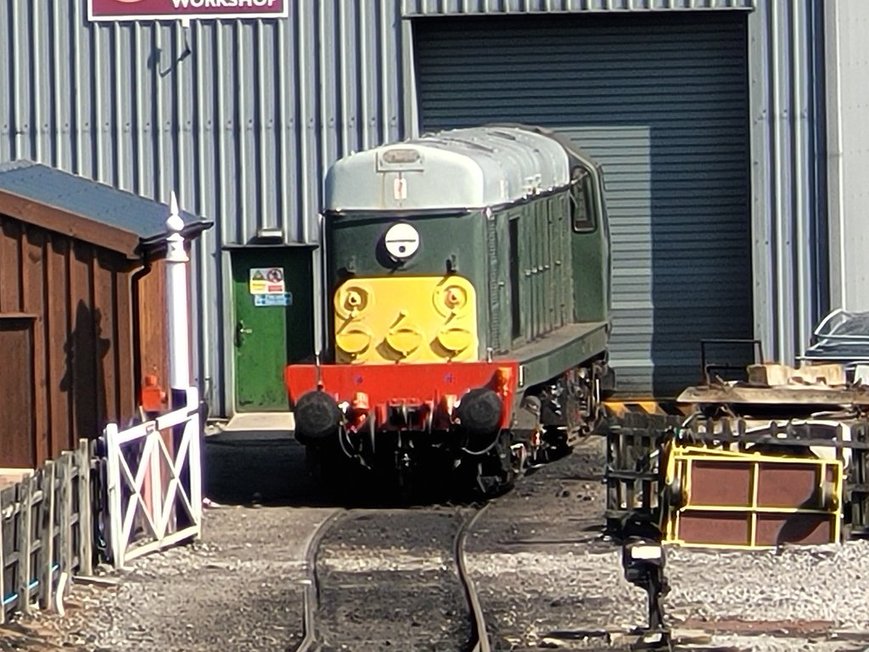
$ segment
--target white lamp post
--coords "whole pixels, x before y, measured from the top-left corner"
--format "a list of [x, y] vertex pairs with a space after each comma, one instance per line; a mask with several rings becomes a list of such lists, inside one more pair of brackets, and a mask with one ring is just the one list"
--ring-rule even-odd
[[179, 409], [187, 402], [187, 391], [190, 385], [189, 330], [189, 318], [187, 266], [189, 259], [184, 247], [184, 239], [181, 233], [185, 223], [181, 217], [176, 196], [173, 190], [170, 200], [170, 215], [166, 221], [168, 250], [166, 257], [167, 268], [166, 273], [167, 288], [166, 292], [168, 313], [169, 357], [169, 382], [171, 389], [172, 409]]

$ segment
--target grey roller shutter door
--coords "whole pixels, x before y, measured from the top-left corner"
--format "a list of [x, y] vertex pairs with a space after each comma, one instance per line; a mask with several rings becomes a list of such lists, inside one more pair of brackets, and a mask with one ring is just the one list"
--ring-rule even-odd
[[[626, 395], [667, 396], [700, 379], [700, 339], [752, 337], [752, 312], [748, 108], [745, 14], [740, 12], [660, 13], [629, 15], [416, 20], [414, 27], [415, 64], [422, 131], [503, 121], [544, 125], [568, 134], [604, 166], [613, 241], [614, 329], [610, 356], [618, 372], [619, 390]], [[744, 358], [745, 347], [735, 346], [718, 357]]]

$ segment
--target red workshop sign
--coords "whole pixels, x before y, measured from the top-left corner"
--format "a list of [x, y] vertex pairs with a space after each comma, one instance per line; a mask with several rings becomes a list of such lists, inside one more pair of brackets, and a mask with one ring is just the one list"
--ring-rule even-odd
[[233, 18], [270, 18], [287, 17], [287, 0], [88, 0], [89, 20], [100, 21], [147, 20], [169, 20]]

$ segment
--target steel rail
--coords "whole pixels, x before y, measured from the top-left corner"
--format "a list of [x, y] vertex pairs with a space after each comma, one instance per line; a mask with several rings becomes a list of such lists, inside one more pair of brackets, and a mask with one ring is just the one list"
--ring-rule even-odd
[[[340, 509], [328, 516], [317, 528], [308, 542], [305, 556], [306, 578], [302, 583], [304, 588], [303, 595], [302, 640], [293, 650], [297, 652], [313, 652], [324, 642], [319, 639], [319, 626], [317, 614], [319, 609], [320, 584], [317, 572], [317, 557], [321, 542], [336, 523], [354, 511]], [[486, 624], [476, 587], [469, 573], [465, 557], [465, 546], [468, 534], [491, 503], [487, 503], [466, 519], [456, 534], [453, 541], [453, 553], [458, 575], [468, 607], [471, 629], [471, 641], [470, 652], [492, 652]]]
[[340, 517], [345, 514], [345, 510], [336, 510], [325, 519], [317, 528], [308, 542], [305, 557], [306, 572], [307, 576], [303, 583], [303, 610], [302, 627], [303, 637], [299, 645], [295, 648], [295, 652], [308, 652], [314, 650], [318, 643], [317, 612], [319, 608], [319, 583], [316, 570], [316, 560], [320, 544], [326, 534]]
[[464, 551], [467, 534], [486, 510], [491, 503], [487, 503], [473, 514], [471, 518], [467, 519], [458, 532], [454, 540], [454, 556], [458, 571], [459, 580], [462, 584], [471, 615], [472, 638], [473, 642], [472, 652], [491, 652], [490, 643], [483, 611], [480, 603], [475, 584], [468, 571]]

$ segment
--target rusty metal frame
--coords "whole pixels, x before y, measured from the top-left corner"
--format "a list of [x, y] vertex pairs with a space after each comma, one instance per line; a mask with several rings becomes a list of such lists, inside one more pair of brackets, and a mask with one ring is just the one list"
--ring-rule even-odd
[[[663, 448], [671, 440], [713, 449], [744, 452], [759, 446], [769, 454], [778, 449], [794, 458], [801, 459], [812, 458], [798, 451], [819, 447], [830, 449], [832, 457], [843, 460], [850, 455], [842, 481], [842, 538], [869, 536], [869, 418], [854, 415], [842, 421], [843, 429], [834, 439], [813, 438], [805, 420], [797, 421], [770, 420], [766, 427], [760, 428], [745, 419], [707, 419], [699, 415], [650, 414], [645, 412], [619, 412], [610, 414], [609, 426], [606, 431], [606, 462], [604, 480], [606, 487], [606, 532], [612, 536], [622, 536], [628, 522], [663, 523], [663, 511], [666, 506], [664, 471], [660, 464]], [[826, 416], [823, 421], [829, 423], [837, 422], [837, 416]], [[845, 425], [850, 436], [844, 437]]]
[[841, 460], [777, 455], [682, 445], [671, 441], [666, 454], [665, 486], [668, 492], [678, 492], [678, 502], [663, 513], [664, 542], [684, 546], [738, 549], [758, 549], [774, 547], [783, 543], [834, 543], [840, 540], [844, 475], [844, 464]]

